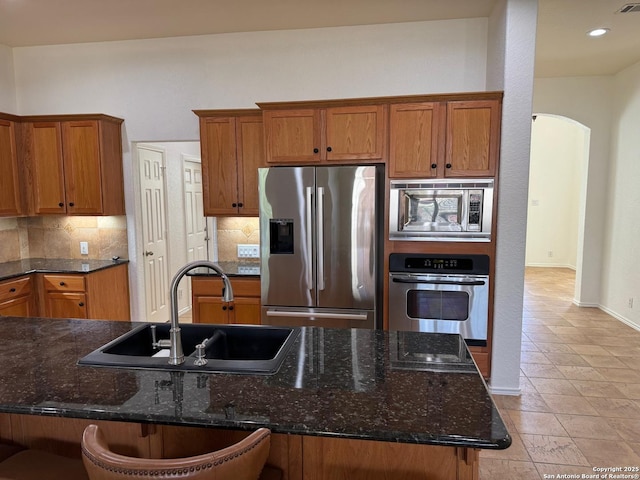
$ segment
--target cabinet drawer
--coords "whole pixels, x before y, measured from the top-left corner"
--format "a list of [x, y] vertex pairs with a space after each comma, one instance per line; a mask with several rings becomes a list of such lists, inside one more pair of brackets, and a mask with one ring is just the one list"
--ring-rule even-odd
[[8, 300], [23, 296], [30, 294], [32, 290], [31, 277], [27, 276], [28, 277], [22, 277], [14, 280], [2, 282], [0, 284], [0, 301]]
[[[196, 277], [192, 277], [192, 289], [193, 295], [222, 296], [223, 283], [221, 278], [211, 277]], [[248, 278], [230, 277], [231, 284], [233, 291], [235, 297], [260, 297], [261, 292], [260, 287], [260, 278]]]
[[43, 277], [44, 286], [47, 291], [78, 292], [85, 292], [85, 280], [84, 276], [72, 275], [59, 275], [45, 274]]

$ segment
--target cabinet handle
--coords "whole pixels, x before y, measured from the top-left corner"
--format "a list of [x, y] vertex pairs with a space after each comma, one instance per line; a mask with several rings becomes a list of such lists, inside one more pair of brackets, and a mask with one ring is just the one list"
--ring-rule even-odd
[[452, 168], [452, 164], [448, 163], [445, 165], [447, 169], [448, 169]]
[[238, 207], [242, 208], [243, 207], [243, 203], [239, 202], [241, 203], [238, 203]]
[[65, 286], [65, 282], [62, 281], [60, 282], [59, 283], [60, 286]]
[[332, 147], [328, 146], [330, 147], [327, 147], [327, 152], [331, 152], [332, 151]]
[[74, 205], [74, 202], [70, 202], [69, 205], [71, 207], [75, 206]]
[[314, 148], [313, 151], [313, 153], [318, 153], [319, 151], [319, 149], [318, 148]]
[[84, 305], [83, 301], [82, 303], [81, 301], [78, 305], [81, 307], [85, 306]]
[[9, 291], [12, 293], [16, 292], [16, 288], [11, 288]]
[[235, 208], [238, 206], [237, 203], [232, 203], [232, 207]]
[[227, 306], [222, 306], [222, 310], [225, 311], [227, 310]]
[[62, 202], [61, 202], [57, 205], [60, 207], [64, 207], [64, 203]]
[[437, 168], [437, 164], [436, 163], [432, 163], [431, 166], [432, 169], [436, 169]]
[[229, 309], [230, 311], [234, 309], [235, 308], [231, 305], [230, 307], [229, 305]]

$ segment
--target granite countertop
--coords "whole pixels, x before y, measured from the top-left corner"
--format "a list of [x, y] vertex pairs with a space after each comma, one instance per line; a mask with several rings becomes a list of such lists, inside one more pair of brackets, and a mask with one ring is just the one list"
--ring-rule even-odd
[[34, 273], [89, 273], [129, 262], [127, 260], [120, 259], [112, 260], [65, 259], [56, 259], [33, 258], [9, 262], [0, 263], [0, 281]]
[[0, 320], [0, 335], [4, 340], [0, 353], [0, 412], [227, 428], [251, 430], [263, 425], [278, 433], [327, 436], [407, 443], [501, 449], [510, 446], [511, 438], [461, 337], [453, 335], [357, 329], [328, 329], [304, 326], [279, 370], [273, 375], [202, 373], [79, 366], [76, 360], [140, 324], [122, 322], [5, 317]]

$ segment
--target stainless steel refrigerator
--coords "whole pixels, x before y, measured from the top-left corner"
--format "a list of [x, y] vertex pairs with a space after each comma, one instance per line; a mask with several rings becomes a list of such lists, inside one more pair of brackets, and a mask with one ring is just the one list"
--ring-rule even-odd
[[382, 214], [380, 206], [382, 174], [381, 167], [371, 166], [321, 166], [317, 167], [275, 167], [259, 169], [261, 253], [261, 285], [262, 323], [274, 325], [314, 325], [328, 327], [350, 327], [379, 328], [381, 324], [378, 294], [382, 292], [380, 275], [381, 265], [380, 253]]

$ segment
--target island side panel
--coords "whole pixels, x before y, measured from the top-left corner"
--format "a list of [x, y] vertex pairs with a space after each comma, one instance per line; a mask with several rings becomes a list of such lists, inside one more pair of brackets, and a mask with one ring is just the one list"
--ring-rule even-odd
[[[473, 480], [478, 478], [478, 464], [470, 457], [462, 458], [457, 450], [468, 450], [440, 446], [420, 445], [320, 437], [303, 437], [303, 480], [425, 480]], [[464, 463], [470, 458], [472, 462]]]

